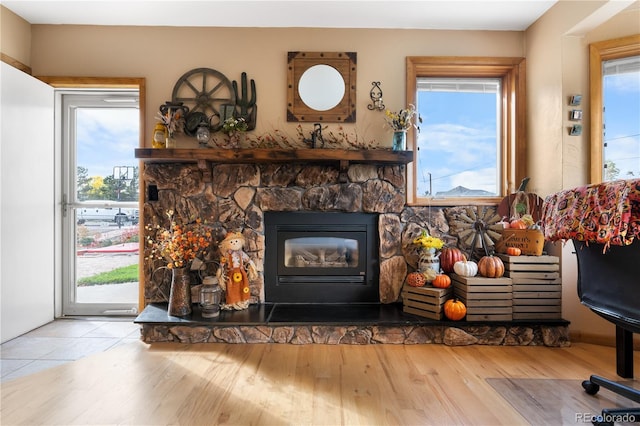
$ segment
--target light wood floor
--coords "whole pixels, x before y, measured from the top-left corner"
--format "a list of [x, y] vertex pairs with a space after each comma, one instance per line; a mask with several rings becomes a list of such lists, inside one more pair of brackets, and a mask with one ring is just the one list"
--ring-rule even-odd
[[[574, 344], [568, 348], [472, 346], [466, 347], [450, 347], [442, 345], [310, 345], [262, 344], [242, 345], [212, 344], [197, 345], [155, 344], [150, 346], [138, 341], [132, 341], [114, 349], [36, 374], [2, 383], [0, 421], [2, 425], [27, 424], [121, 424], [144, 425], [169, 424], [202, 425], [217, 424], [246, 425], [250, 424], [397, 425], [452, 424], [507, 425], [528, 424], [527, 420], [488, 383], [495, 378], [530, 379], [567, 379], [582, 380], [594, 373], [616, 379], [614, 348], [585, 344]], [[568, 412], [564, 424], [576, 424], [575, 413]]]

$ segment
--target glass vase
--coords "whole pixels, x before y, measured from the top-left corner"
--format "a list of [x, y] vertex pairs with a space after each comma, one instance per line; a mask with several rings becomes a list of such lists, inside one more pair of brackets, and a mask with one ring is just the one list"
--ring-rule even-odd
[[168, 135], [166, 141], [166, 148], [170, 148], [169, 149], [178, 147], [177, 146], [177, 144], [176, 140], [173, 135]]
[[402, 151], [406, 150], [406, 131], [396, 131], [393, 133], [393, 137], [392, 142], [393, 140], [392, 149], [394, 151]]
[[176, 268], [172, 269], [172, 275], [168, 309], [169, 315], [179, 317], [188, 315], [192, 312], [191, 305], [191, 278], [188, 267]]

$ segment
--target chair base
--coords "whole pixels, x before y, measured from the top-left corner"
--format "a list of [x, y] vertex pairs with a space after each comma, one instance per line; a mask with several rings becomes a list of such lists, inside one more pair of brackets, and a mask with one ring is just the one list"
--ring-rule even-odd
[[[640, 404], [640, 390], [635, 389], [612, 381], [596, 375], [592, 375], [589, 380], [582, 381], [582, 386], [588, 395], [595, 395], [599, 390], [601, 386], [615, 393]], [[640, 422], [640, 408], [618, 408], [614, 409], [602, 409], [601, 416], [597, 416], [592, 419], [592, 424], [597, 425], [614, 425], [614, 423], [619, 423]]]

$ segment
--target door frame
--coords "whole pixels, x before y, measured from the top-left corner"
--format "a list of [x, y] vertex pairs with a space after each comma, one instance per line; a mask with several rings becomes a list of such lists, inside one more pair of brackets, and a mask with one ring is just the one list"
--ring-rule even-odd
[[[137, 89], [139, 96], [139, 147], [143, 147], [146, 136], [145, 118], [146, 104], [146, 79], [142, 77], [77, 77], [35, 76], [40, 80], [50, 85], [55, 89]], [[61, 156], [62, 146], [60, 123], [56, 123], [55, 139], [56, 151], [56, 165], [57, 171], [55, 175], [56, 183], [55, 187], [56, 213], [56, 243], [58, 247], [56, 265], [62, 265], [62, 196], [61, 173], [60, 169], [62, 160]], [[57, 317], [61, 316], [63, 304], [62, 295], [62, 280], [61, 271], [56, 276], [55, 303], [55, 312]], [[138, 311], [141, 312], [144, 307], [144, 277], [143, 268], [139, 268], [139, 288]], [[140, 266], [144, 264], [144, 240], [140, 237], [139, 262]], [[139, 161], [139, 170], [140, 188], [143, 188], [142, 179], [144, 163]], [[143, 235], [144, 226], [142, 213], [137, 227], [139, 227], [139, 235]], [[144, 199], [144, 191], [140, 190], [139, 202], [139, 209], [141, 213]]]

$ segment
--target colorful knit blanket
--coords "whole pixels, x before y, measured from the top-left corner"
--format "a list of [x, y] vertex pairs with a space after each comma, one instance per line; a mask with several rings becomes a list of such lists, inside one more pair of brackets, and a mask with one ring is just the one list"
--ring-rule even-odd
[[542, 213], [542, 228], [546, 240], [552, 241], [573, 239], [583, 241], [604, 244], [606, 249], [610, 245], [617, 245], [622, 246], [631, 244], [636, 237], [640, 237], [640, 179], [620, 180], [598, 184], [589, 185], [561, 191], [547, 197], [544, 202]]

